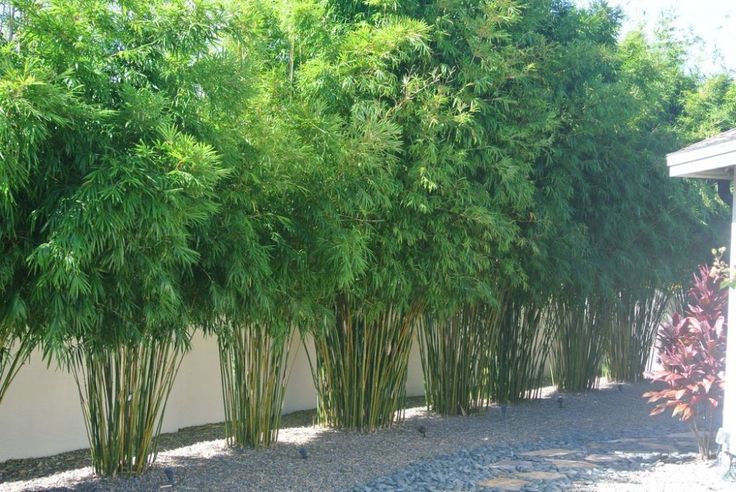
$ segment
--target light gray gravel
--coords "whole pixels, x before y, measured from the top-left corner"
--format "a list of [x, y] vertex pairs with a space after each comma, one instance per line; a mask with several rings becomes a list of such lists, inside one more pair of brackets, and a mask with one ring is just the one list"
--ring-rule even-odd
[[[0, 491], [43, 490], [113, 491], [144, 490], [194, 490], [221, 491], [244, 490], [490, 490], [482, 486], [490, 480], [512, 478], [531, 472], [544, 472], [543, 479], [528, 478], [538, 476], [522, 475], [526, 483], [520, 490], [650, 490], [637, 485], [650, 473], [661, 473], [665, 466], [669, 477], [689, 466], [695, 449], [694, 441], [687, 437], [685, 425], [666, 416], [648, 417], [649, 407], [641, 396], [649, 385], [623, 386], [621, 392], [614, 386], [583, 395], [563, 395], [563, 408], [559, 408], [552, 389], [544, 390], [544, 399], [509, 406], [506, 418], [496, 406], [483, 413], [467, 417], [441, 418], [430, 415], [422, 408], [408, 409], [405, 423], [371, 434], [337, 431], [311, 426], [282, 430], [277, 447], [265, 450], [233, 450], [226, 447], [223, 440], [206, 441], [161, 453], [154, 470], [140, 478], [102, 480], [94, 477], [88, 467], [25, 481], [0, 483]], [[173, 470], [173, 484], [165, 477], [164, 468]], [[298, 450], [302, 445], [308, 452], [307, 459], [301, 459]], [[418, 424], [426, 427], [426, 438], [417, 431]], [[630, 489], [616, 487], [629, 483], [637, 487]], [[545, 456], [550, 449], [559, 451], [555, 456]], [[523, 455], [530, 451], [542, 454]]]
[[623, 471], [609, 470], [604, 472], [594, 481], [588, 481], [580, 484], [573, 490], [601, 492], [686, 492], [704, 491], [733, 492], [736, 488], [736, 483], [723, 480], [727, 467], [720, 463], [704, 463], [690, 456], [674, 463], [658, 462], [641, 470], [635, 471]]

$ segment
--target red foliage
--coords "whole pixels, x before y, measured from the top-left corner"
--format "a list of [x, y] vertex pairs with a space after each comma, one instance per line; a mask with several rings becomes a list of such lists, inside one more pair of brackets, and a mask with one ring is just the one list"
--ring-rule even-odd
[[[643, 395], [656, 405], [650, 415], [659, 414], [672, 408], [672, 415], [690, 423], [696, 433], [700, 431], [711, 432], [711, 428], [703, 428], [703, 424], [711, 424], [713, 410], [721, 405], [723, 394], [726, 346], [726, 329], [724, 312], [727, 304], [727, 289], [722, 289], [721, 285], [725, 278], [721, 270], [701, 266], [693, 278], [693, 285], [689, 293], [689, 305], [684, 316], [674, 312], [670, 323], [661, 325], [659, 336], [659, 357], [663, 370], [654, 374], [653, 381], [666, 383], [667, 389], [648, 392]], [[708, 422], [699, 422], [706, 417]]]

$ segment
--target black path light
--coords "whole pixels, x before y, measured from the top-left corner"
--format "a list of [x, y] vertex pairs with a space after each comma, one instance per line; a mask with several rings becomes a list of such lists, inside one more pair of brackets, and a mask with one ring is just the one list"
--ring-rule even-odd
[[[732, 249], [736, 244], [736, 208], [728, 191], [736, 176], [736, 127], [707, 139], [693, 144], [678, 151], [667, 155], [667, 162], [670, 176], [719, 180], [719, 193], [726, 202], [730, 202], [732, 209], [731, 235], [730, 242]], [[727, 338], [726, 362], [722, 432], [723, 440], [722, 451], [728, 456], [736, 451], [736, 439], [730, 437], [736, 435], [736, 387], [732, 381], [736, 381], [736, 338], [728, 333]], [[736, 320], [736, 291], [732, 286], [729, 290], [727, 320]], [[736, 254], [730, 253], [729, 258], [729, 268], [732, 272], [736, 266]]]
[[299, 447], [298, 450], [298, 452], [301, 458], [303, 459], [307, 459], [308, 457], [308, 453], [306, 448], [304, 447]]
[[417, 431], [421, 434], [423, 438], [426, 438], [426, 427], [423, 425], [421, 424], [417, 426]]
[[563, 397], [560, 395], [558, 395], [557, 398], [557, 402], [559, 406], [559, 408], [563, 408]]

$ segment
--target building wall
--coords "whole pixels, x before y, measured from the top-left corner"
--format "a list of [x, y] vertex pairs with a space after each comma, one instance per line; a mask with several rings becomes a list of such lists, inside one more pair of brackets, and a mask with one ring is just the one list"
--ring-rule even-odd
[[[37, 351], [19, 372], [0, 406], [0, 462], [8, 459], [44, 456], [86, 447], [87, 441], [76, 385], [71, 375], [54, 366], [47, 367]], [[224, 420], [217, 346], [215, 339], [197, 335], [192, 343], [192, 349], [184, 358], [167, 406], [163, 424], [163, 432], [173, 432], [181, 428]], [[317, 407], [317, 399], [306, 353], [301, 341], [296, 338], [292, 342], [289, 380], [285, 397], [284, 413]], [[407, 393], [411, 396], [423, 394], [423, 382], [418, 344], [414, 342], [408, 370]]]

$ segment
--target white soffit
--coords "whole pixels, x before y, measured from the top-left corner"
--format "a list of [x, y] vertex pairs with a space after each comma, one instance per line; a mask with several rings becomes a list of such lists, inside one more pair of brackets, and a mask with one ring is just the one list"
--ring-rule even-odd
[[736, 167], [736, 127], [710, 138], [693, 144], [678, 151], [667, 155], [667, 160], [670, 176], [715, 179], [732, 179], [733, 175], [732, 168]]

